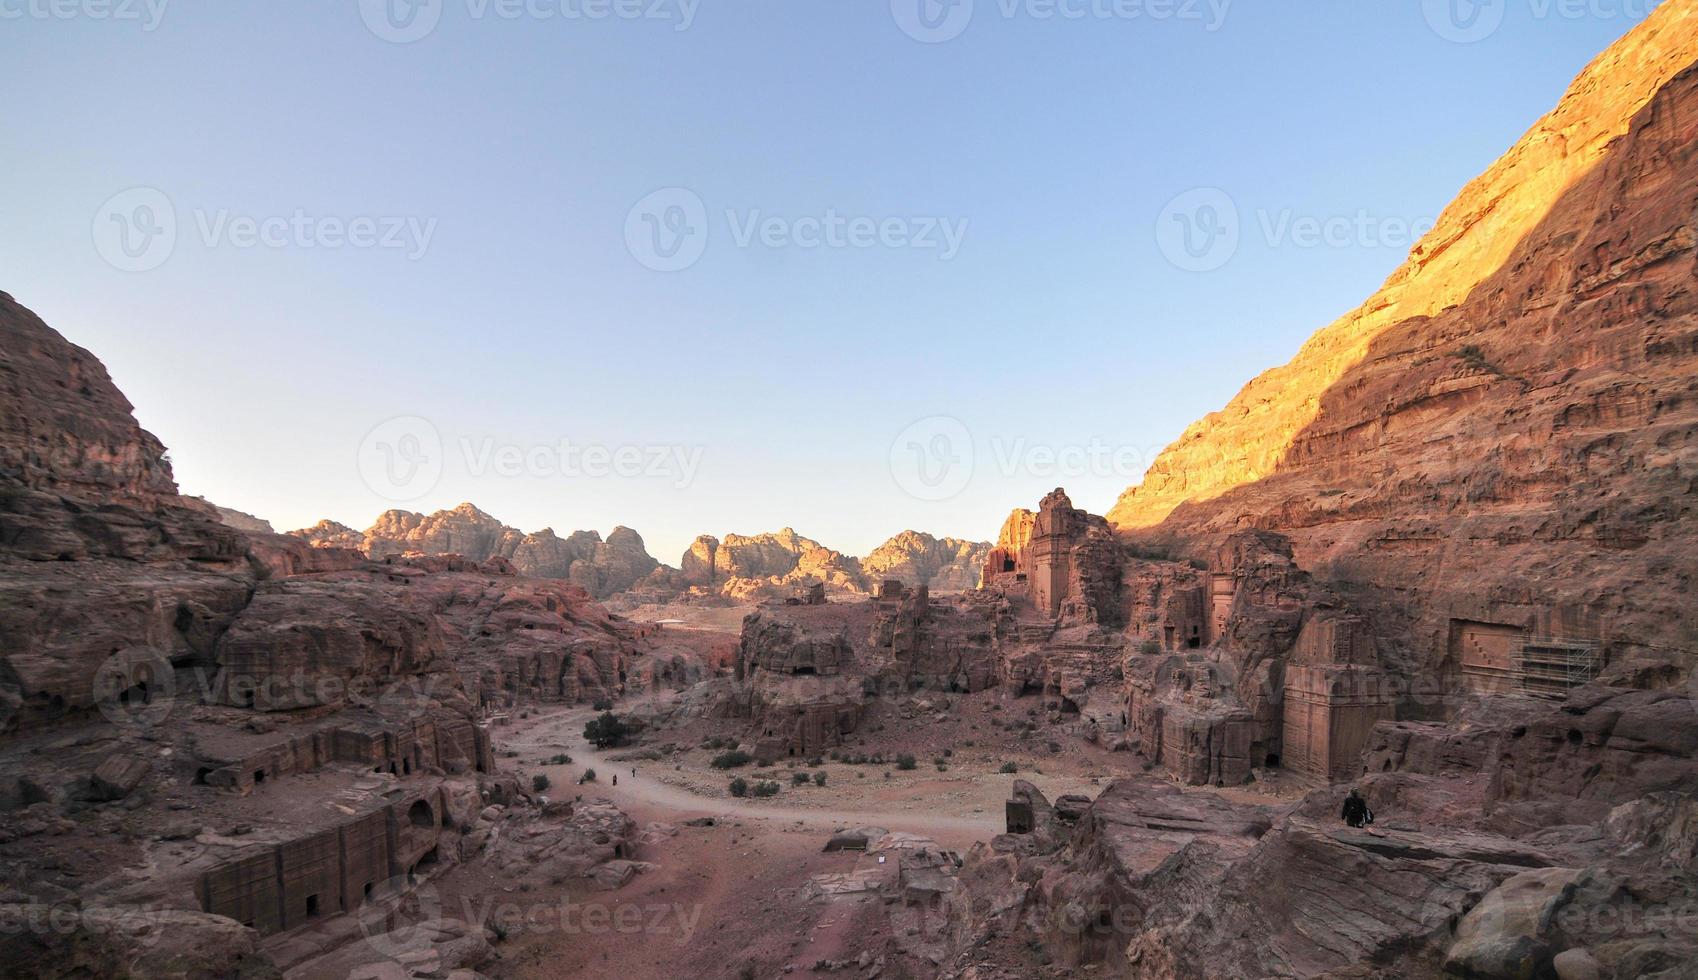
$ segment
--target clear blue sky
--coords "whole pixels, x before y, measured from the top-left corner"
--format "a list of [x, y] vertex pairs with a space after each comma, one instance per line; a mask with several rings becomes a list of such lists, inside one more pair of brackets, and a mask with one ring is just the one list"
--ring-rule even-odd
[[[103, 0], [85, 0], [61, 20], [40, 0], [0, 0], [0, 286], [102, 359], [172, 454], [183, 488], [293, 528], [327, 516], [360, 527], [392, 505], [427, 511], [468, 499], [523, 529], [636, 527], [669, 563], [695, 534], [794, 528], [858, 554], [902, 528], [992, 538], [1007, 512], [1064, 483], [1078, 504], [1102, 512], [1158, 449], [1377, 287], [1408, 251], [1398, 223], [1430, 219], [1560, 97], [1573, 75], [1639, 18], [1614, 0], [1572, 17], [1543, 0], [1500, 0], [1501, 27], [1470, 44], [1445, 39], [1427, 16], [1444, 3], [1238, 0], [1225, 8], [1076, 0], [1084, 18], [1044, 17], [1044, 0], [978, 0], [972, 11], [932, 9], [945, 41], [922, 44], [913, 2], [878, 0], [702, 0], [686, 13], [679, 0], [529, 0], [539, 16], [503, 17], [497, 0], [448, 0], [387, 20], [380, 3], [174, 0], [158, 18], [139, 0], [132, 19], [95, 19]], [[1237, 251], [1203, 272], [1170, 261], [1158, 230], [1170, 201], [1197, 187], [1222, 189], [1241, 217]], [[665, 476], [587, 473], [555, 450], [562, 438], [581, 445], [678, 448]], [[892, 456], [959, 446], [965, 432], [973, 466], [920, 489]], [[174, 223], [174, 245], [115, 251], [118, 219]], [[371, 479], [374, 439], [425, 465], [427, 479]], [[1350, 230], [1331, 244], [1304, 246], [1281, 228], [1303, 218], [1349, 218]], [[682, 271], [656, 271], [694, 255], [645, 246], [682, 228], [706, 248]], [[1052, 469], [1042, 452], [1095, 447], [1100, 457]], [[362, 222], [401, 248], [343, 241]], [[802, 218], [843, 220], [826, 246]], [[492, 463], [501, 446], [529, 456], [510, 474]], [[928, 218], [964, 233], [950, 255]], [[244, 220], [283, 219], [256, 245]], [[430, 26], [411, 44], [380, 38]]]

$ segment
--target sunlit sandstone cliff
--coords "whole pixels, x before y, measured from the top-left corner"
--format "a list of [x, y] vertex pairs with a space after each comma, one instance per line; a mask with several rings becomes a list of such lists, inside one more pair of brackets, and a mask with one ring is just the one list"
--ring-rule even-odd
[[1251, 381], [1224, 409], [1193, 424], [1108, 514], [1112, 524], [1134, 539], [1166, 539], [1191, 552], [1241, 527], [1273, 528], [1291, 535], [1301, 564], [1402, 594], [1442, 648], [1447, 623], [1478, 620], [1540, 631], [1588, 633], [1660, 658], [1691, 644], [1693, 502], [1698, 492], [1698, 293], [1694, 292], [1698, 169], [1698, 4], [1672, 1], [1587, 67], [1555, 109], [1453, 203], [1385, 286], [1358, 309], [1317, 333], [1290, 362]]

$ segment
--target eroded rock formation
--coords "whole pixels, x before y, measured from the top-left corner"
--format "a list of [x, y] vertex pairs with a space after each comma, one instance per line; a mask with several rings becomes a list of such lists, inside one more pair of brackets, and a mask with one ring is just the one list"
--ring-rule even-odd
[[321, 547], [353, 548], [377, 559], [407, 555], [459, 555], [475, 561], [505, 558], [520, 575], [571, 580], [597, 598], [604, 598], [633, 588], [661, 567], [649, 554], [640, 535], [628, 527], [615, 528], [604, 542], [596, 531], [577, 531], [562, 539], [551, 528], [528, 534], [505, 524], [471, 504], [464, 503], [454, 508], [428, 515], [398, 510], [385, 512], [363, 533], [329, 520], [291, 534]]

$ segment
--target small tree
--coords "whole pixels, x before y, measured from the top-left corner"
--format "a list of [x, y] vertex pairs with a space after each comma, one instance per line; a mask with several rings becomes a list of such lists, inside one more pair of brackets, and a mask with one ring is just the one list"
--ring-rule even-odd
[[740, 798], [745, 797], [748, 792], [748, 785], [745, 779], [741, 777], [737, 777], [732, 780], [729, 785], [729, 791], [732, 796]]
[[622, 744], [629, 732], [628, 727], [616, 716], [610, 712], [606, 712], [585, 725], [584, 738], [599, 748], [605, 748]]
[[550, 785], [549, 777], [545, 774], [539, 773], [533, 776], [532, 782], [533, 790], [539, 793], [546, 791]]

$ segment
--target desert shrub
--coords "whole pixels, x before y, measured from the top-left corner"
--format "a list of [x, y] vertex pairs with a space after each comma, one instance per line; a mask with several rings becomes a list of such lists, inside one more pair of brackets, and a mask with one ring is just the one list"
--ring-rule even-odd
[[552, 757], [548, 760], [548, 764], [553, 765], [566, 765], [571, 764], [573, 760], [569, 754], [561, 753]]
[[794, 785], [801, 785], [805, 784], [809, 781], [809, 777], [807, 773], [798, 771], [792, 774], [792, 781]]
[[746, 796], [749, 790], [748, 783], [741, 777], [737, 777], [731, 781], [728, 788], [731, 795], [735, 797], [741, 798]]
[[937, 759], [935, 762], [935, 766], [938, 772], [945, 772], [949, 769], [947, 762], [941, 759]]
[[592, 705], [593, 710], [600, 712], [610, 712], [613, 707], [613, 700], [604, 697], [595, 700]]
[[730, 750], [716, 755], [710, 762], [711, 767], [717, 769], [728, 769], [740, 767], [748, 764], [753, 759], [749, 754], [740, 750]]
[[584, 738], [599, 748], [622, 745], [628, 733], [628, 728], [619, 718], [608, 711], [585, 725]]
[[1471, 369], [1501, 376], [1501, 371], [1490, 362], [1483, 350], [1479, 346], [1471, 344], [1458, 348], [1452, 355], [1460, 360]]
[[1147, 638], [1141, 642], [1138, 648], [1140, 654], [1148, 656], [1161, 653], [1161, 647], [1158, 641], [1153, 638]]
[[1018, 767], [1015, 762], [1009, 761], [1003, 763], [998, 772], [1004, 774], [1012, 774], [1018, 772]]
[[540, 773], [533, 776], [532, 782], [533, 790], [540, 793], [547, 790], [550, 785], [549, 777], [545, 774]]
[[910, 771], [917, 768], [917, 762], [914, 756], [910, 754], [903, 754], [897, 757], [896, 765], [898, 769], [904, 771]]
[[597, 779], [597, 772], [592, 768], [585, 770], [579, 779], [579, 783], [588, 782], [595, 782]]
[[820, 757], [815, 757], [806, 761], [806, 765], [811, 768], [816, 768], [823, 765], [824, 759]]
[[757, 783], [753, 786], [751, 791], [753, 795], [758, 798], [766, 798], [774, 796], [778, 794], [780, 790], [780, 784], [774, 781], [762, 781]]
[[946, 758], [951, 758], [953, 755], [953, 748], [945, 748], [942, 754]]
[[825, 787], [828, 777], [826, 772], [822, 770], [814, 772], [812, 778], [815, 785], [819, 787]]

